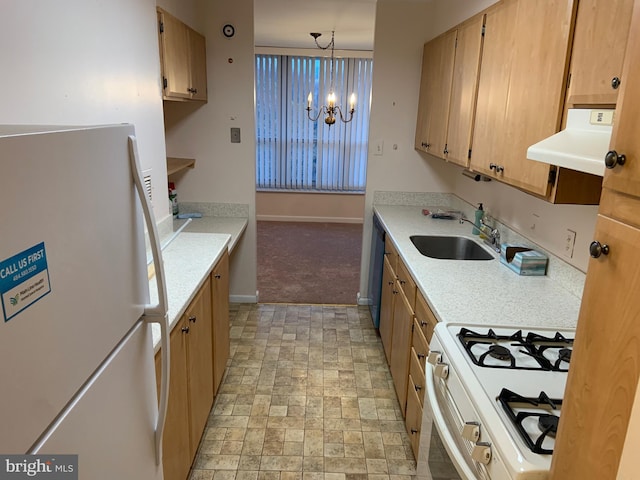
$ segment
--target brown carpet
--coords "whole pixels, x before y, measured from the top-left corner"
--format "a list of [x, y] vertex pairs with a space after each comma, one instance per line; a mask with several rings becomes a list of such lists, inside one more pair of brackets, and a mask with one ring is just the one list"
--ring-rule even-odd
[[258, 275], [259, 302], [266, 303], [352, 304], [356, 304], [359, 285], [362, 232], [362, 224], [299, 222], [281, 222], [257, 221]]

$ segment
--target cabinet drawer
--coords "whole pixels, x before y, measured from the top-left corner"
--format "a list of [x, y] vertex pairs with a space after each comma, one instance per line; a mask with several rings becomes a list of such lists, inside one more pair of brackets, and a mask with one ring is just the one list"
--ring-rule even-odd
[[417, 357], [423, 366], [422, 365], [423, 377], [425, 372], [424, 369], [424, 363], [427, 356], [429, 352], [429, 346], [427, 341], [416, 319], [414, 319], [414, 323], [412, 341], [412, 345], [416, 352]]
[[411, 351], [410, 370], [410, 377], [412, 380], [409, 385], [409, 389], [413, 388], [417, 395], [420, 401], [420, 405], [424, 406], [425, 382], [425, 358], [419, 359], [416, 350], [412, 347]]
[[409, 388], [405, 421], [406, 429], [408, 433], [412, 448], [415, 458], [418, 458], [420, 438], [420, 433], [422, 421], [423, 410], [415, 389], [411, 387], [414, 385], [412, 376], [409, 374]]
[[415, 315], [418, 325], [424, 336], [428, 344], [431, 340], [432, 335], [435, 327], [438, 322], [423, 296], [419, 291], [416, 296]]
[[385, 242], [385, 255], [389, 262], [391, 268], [395, 276], [397, 275], [398, 253], [396, 247], [392, 242], [387, 236], [387, 240]]
[[415, 282], [411, 276], [409, 272], [402, 259], [398, 258], [396, 271], [399, 284], [403, 291], [412, 310], [415, 311], [417, 287]]

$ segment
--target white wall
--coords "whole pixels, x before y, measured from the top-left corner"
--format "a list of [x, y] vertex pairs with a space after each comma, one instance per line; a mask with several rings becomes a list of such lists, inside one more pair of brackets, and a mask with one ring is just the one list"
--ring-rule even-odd
[[[360, 292], [366, 296], [368, 278], [373, 198], [374, 191], [425, 192], [450, 192], [453, 185], [453, 171], [443, 162], [417, 152], [414, 148], [414, 142], [421, 71], [422, 51], [424, 43], [433, 36], [431, 8], [428, 4], [410, 1], [378, 0], [377, 4], [374, 49], [374, 62], [369, 139], [369, 149], [362, 250]], [[379, 142], [383, 142], [383, 155], [373, 155], [373, 147]]]
[[49, 124], [80, 125], [130, 123], [135, 125], [143, 170], [151, 167], [155, 213], [158, 221], [169, 215], [166, 197], [166, 168], [155, 5], [155, 0], [60, 0], [56, 2], [26, 0], [7, 2], [2, 7], [3, 26], [0, 30], [0, 106], [0, 124]]
[[[255, 299], [257, 278], [257, 255], [255, 221], [255, 141], [254, 106], [253, 0], [237, 0], [233, 2], [197, 0], [193, 3], [201, 26], [194, 25], [207, 39], [208, 103], [203, 105], [165, 102], [165, 116], [167, 151], [169, 156], [196, 158], [195, 168], [178, 177], [176, 186], [180, 201], [249, 204], [249, 224], [232, 258], [231, 294], [234, 299]], [[230, 138], [230, 127], [241, 127], [241, 144], [231, 144]], [[226, 23], [234, 24], [236, 33], [231, 39], [223, 37], [221, 30]], [[171, 11], [171, 4], [166, 4], [167, 10], [179, 18], [189, 5], [181, 7], [182, 11]]]

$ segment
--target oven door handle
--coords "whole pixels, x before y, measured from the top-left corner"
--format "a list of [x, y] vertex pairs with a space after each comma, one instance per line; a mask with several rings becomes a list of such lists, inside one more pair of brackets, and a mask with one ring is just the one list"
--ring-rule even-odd
[[425, 405], [429, 405], [432, 416], [445, 448], [450, 458], [456, 469], [463, 479], [470, 480], [475, 480], [478, 478], [470, 468], [465, 460], [465, 456], [459, 449], [457, 444], [447, 426], [445, 418], [438, 402], [434, 380], [433, 368], [429, 364], [426, 373], [426, 395], [429, 402], [425, 401]]

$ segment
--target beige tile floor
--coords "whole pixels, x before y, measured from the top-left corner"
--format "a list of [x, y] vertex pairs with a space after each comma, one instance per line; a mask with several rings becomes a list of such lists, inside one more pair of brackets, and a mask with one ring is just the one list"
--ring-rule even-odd
[[231, 357], [226, 374], [218, 393], [189, 480], [410, 480], [415, 473], [415, 463], [382, 346], [366, 307], [346, 306], [266, 304], [255, 305], [235, 304], [231, 306]]

